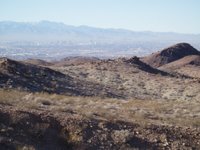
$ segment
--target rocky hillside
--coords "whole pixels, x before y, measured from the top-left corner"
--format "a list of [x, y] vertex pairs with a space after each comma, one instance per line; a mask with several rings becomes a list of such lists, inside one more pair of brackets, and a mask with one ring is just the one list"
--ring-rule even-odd
[[127, 63], [131, 64], [132, 65], [136, 68], [137, 68], [142, 71], [153, 74], [159, 74], [164, 75], [168, 76], [166, 75], [170, 76], [170, 74], [166, 72], [162, 71], [152, 67], [149, 65], [141, 61], [140, 58], [139, 58], [136, 56], [133, 57], [129, 59], [125, 59], [124, 62]]
[[[117, 97], [112, 91], [113, 89], [108, 89], [108, 87], [103, 86], [99, 84], [94, 84], [91, 82], [87, 82], [77, 79], [74, 78], [70, 76], [51, 69], [39, 66], [33, 65], [28, 63], [24, 63], [12, 60], [5, 58], [1, 58], [0, 61], [0, 87], [3, 88], [8, 88], [10, 89], [15, 88], [23, 90], [27, 90], [33, 92], [45, 92], [72, 95], [73, 95], [96, 96], [94, 95], [103, 96], [110, 96]], [[117, 93], [116, 89], [115, 92], [116, 93]]]
[[[102, 60], [74, 65], [70, 65], [66, 66], [67, 65], [56, 67], [52, 65], [52, 68], [64, 74], [69, 75], [75, 78], [79, 78], [81, 80], [89, 81], [94, 83], [103, 85], [111, 87], [117, 89], [123, 95], [127, 98], [135, 98], [152, 100], [159, 99], [193, 99], [200, 97], [199, 93], [200, 89], [198, 81], [193, 81], [193, 79], [189, 77], [185, 76], [181, 74], [172, 73], [158, 70], [141, 61], [138, 57], [133, 57], [131, 58], [123, 58]], [[192, 87], [196, 89], [194, 91], [187, 87]], [[188, 96], [192, 94], [192, 97]]]
[[200, 52], [189, 44], [185, 43], [180, 43], [175, 45], [174, 45], [164, 49], [158, 52], [152, 54], [141, 59], [144, 61], [144, 62], [154, 67], [159, 67], [161, 66], [177, 60], [189, 55], [200, 55]]
[[3, 150], [47, 150], [63, 150], [67, 149], [72, 150], [100, 149], [105, 150], [133, 149], [166, 150], [170, 149], [174, 150], [179, 149], [183, 150], [192, 149], [196, 150], [200, 149], [200, 67], [200, 56], [198, 51], [188, 44], [182, 43], [168, 48], [144, 58], [139, 58], [135, 56], [130, 58], [104, 59], [88, 58], [84, 57], [68, 58], [49, 64], [41, 60], [32, 60], [25, 62], [12, 60], [7, 58], [0, 58], [0, 149]]
[[153, 125], [141, 126], [140, 124], [121, 121], [119, 120], [114, 121], [110, 120], [86, 118], [78, 114], [74, 114], [69, 112], [58, 113], [60, 112], [50, 113], [49, 111], [41, 110], [36, 110], [20, 109], [4, 105], [0, 105], [0, 149], [3, 150], [28, 149], [37, 150], [61, 150], [68, 149], [72, 150], [85, 149], [111, 149], [115, 150], [120, 149], [147, 149], [151, 150], [158, 149], [200, 149], [200, 131], [197, 129], [193, 129], [184, 127], [164, 126]]
[[[30, 64], [31, 63], [20, 62], [4, 58], [1, 59], [0, 68], [0, 73], [1, 77], [0, 82], [0, 87], [5, 88], [27, 90], [33, 92], [45, 92], [69, 95], [97, 96], [104, 97], [111, 97], [128, 99], [133, 98], [153, 100], [160, 99], [181, 99], [185, 100], [198, 99], [200, 96], [199, 78], [195, 78], [199, 76], [199, 70], [195, 68], [192, 75], [189, 74], [191, 69], [187, 69], [187, 73], [170, 71], [163, 69], [161, 70], [154, 68], [148, 64], [141, 61], [143, 59], [136, 57], [126, 58], [108, 59], [102, 60], [94, 58], [78, 57], [64, 59], [49, 66], [49, 68]], [[171, 59], [171, 56], [178, 58], [180, 57], [179, 52], [181, 47], [190, 47], [192, 50], [184, 50], [198, 53], [198, 51], [193, 50], [189, 45], [184, 43], [185, 44], [178, 44], [170, 48], [167, 48], [160, 54], [167, 53], [166, 55], [172, 53], [169, 58]], [[193, 62], [190, 58], [191, 63], [198, 63], [197, 57]], [[191, 90], [192, 88], [196, 90]]]

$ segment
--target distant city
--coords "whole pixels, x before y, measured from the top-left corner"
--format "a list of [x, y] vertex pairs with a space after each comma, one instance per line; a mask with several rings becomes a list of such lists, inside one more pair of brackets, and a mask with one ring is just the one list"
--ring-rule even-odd
[[149, 32], [151, 31], [138, 32], [122, 29], [107, 29], [97, 28], [85, 26], [72, 26], [61, 23], [47, 21], [43, 21], [36, 23], [13, 22], [11, 21], [2, 21], [0, 24], [0, 57], [7, 57], [17, 59], [37, 58], [49, 60], [56, 59], [60, 59], [66, 57], [77, 56], [81, 56], [105, 58], [126, 57], [130, 57], [134, 55], [140, 56], [144, 56], [159, 50], [165, 47], [176, 43], [183, 42], [191, 43], [195, 48], [200, 49], [200, 34], [185, 34], [166, 32]]

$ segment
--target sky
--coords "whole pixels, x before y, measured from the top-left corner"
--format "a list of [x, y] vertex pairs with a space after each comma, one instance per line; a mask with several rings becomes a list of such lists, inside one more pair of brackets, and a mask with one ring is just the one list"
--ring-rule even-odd
[[36, 22], [44, 20], [62, 22], [68, 25], [76, 25], [74, 26], [84, 25], [96, 27], [109, 28], [120, 28], [129, 29], [135, 31], [145, 31], [168, 32], [191, 33], [200, 34], [200, 0], [0, 0], [0, 21], [7, 21], [30, 22]]

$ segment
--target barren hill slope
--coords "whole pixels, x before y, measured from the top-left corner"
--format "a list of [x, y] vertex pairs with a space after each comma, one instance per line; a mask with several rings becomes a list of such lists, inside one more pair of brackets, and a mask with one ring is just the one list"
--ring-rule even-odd
[[200, 55], [191, 55], [187, 56], [183, 58], [178, 60], [162, 66], [158, 68], [161, 70], [167, 71], [170, 72], [177, 72], [181, 74], [187, 75], [188, 76], [200, 78]]
[[174, 45], [170, 47], [166, 48], [161, 51], [154, 53], [148, 56], [142, 58], [142, 62], [143, 61], [148, 64], [154, 67], [159, 67], [166, 64], [177, 60], [189, 55], [200, 55], [200, 52], [193, 47], [189, 44], [185, 43], [180, 43], [175, 45]]
[[[14, 88], [31, 91], [32, 92], [45, 92], [62, 94], [71, 95], [96, 96], [94, 95], [101, 96], [111, 96], [115, 97], [115, 94], [113, 93], [111, 88], [106, 87], [99, 84], [93, 84], [93, 83], [88, 81], [88, 82], [77, 79], [70, 76], [51, 69], [39, 66], [28, 64], [30, 63], [24, 63], [12, 60], [5, 58], [1, 58], [0, 61], [0, 87], [3, 88]], [[115, 93], [117, 93], [116, 89], [115, 91], [114, 89]]]
[[176, 61], [174, 61], [165, 65], [162, 66], [158, 69], [177, 69], [186, 65], [189, 65], [200, 66], [200, 55], [190, 55], [188, 56], [187, 56], [183, 58]]
[[[75, 78], [79, 78], [81, 80], [89, 81], [94, 83], [103, 85], [111, 87], [116, 89], [120, 91], [124, 95], [128, 98], [151, 99], [188, 99], [186, 100], [192, 99], [196, 99], [200, 98], [200, 87], [198, 81], [193, 81], [192, 79], [181, 76], [172, 75], [169, 73], [153, 68], [139, 60], [140, 59], [136, 57], [128, 59], [129, 58], [120, 58], [112, 60], [110, 59], [87, 63], [82, 63], [75, 65], [62, 66], [58, 67], [52, 66], [52, 68]], [[195, 90], [191, 90], [192, 86]]]

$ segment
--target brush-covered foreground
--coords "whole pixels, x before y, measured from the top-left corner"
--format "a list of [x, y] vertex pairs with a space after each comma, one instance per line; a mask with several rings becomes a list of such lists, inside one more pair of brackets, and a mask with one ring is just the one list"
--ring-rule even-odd
[[128, 100], [114, 99], [104, 99], [96, 97], [79, 97], [42, 93], [36, 93], [22, 92], [14, 90], [0, 90], [0, 148], [3, 149], [74, 149], [179, 149], [200, 149], [200, 120], [200, 101], [161, 100], [163, 101], [155, 100], [140, 100], [132, 99]]

